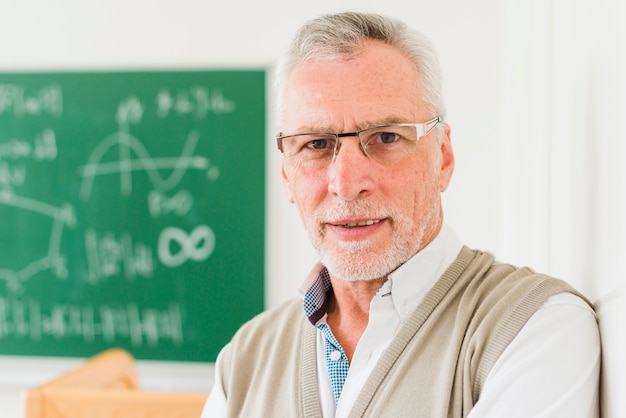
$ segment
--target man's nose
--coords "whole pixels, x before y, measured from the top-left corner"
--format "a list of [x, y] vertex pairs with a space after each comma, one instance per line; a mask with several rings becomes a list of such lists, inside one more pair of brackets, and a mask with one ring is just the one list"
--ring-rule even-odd
[[343, 133], [337, 134], [337, 139], [336, 146], [334, 152], [333, 159], [335, 159], [341, 148], [344, 138], [353, 137], [355, 138], [358, 145], [362, 153], [367, 157], [367, 153], [359, 136], [358, 132], [352, 132], [348, 133]]
[[371, 171], [371, 160], [366, 156], [357, 135], [347, 135], [339, 138], [333, 159], [330, 165], [328, 174], [329, 178], [328, 188], [330, 193], [344, 200], [354, 200], [361, 198], [370, 193], [373, 187], [373, 179]]

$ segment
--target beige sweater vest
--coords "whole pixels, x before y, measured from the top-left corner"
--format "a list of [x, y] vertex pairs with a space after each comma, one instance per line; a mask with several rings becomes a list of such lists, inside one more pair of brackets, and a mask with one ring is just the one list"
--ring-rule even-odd
[[[382, 355], [363, 388], [351, 412], [350, 417], [465, 417], [479, 398], [482, 386], [494, 363], [528, 320], [550, 296], [564, 291], [578, 294], [566, 283], [534, 272], [530, 269], [495, 263], [491, 254], [471, 250], [465, 247], [455, 261], [433, 287], [423, 301], [402, 326], [394, 340]], [[277, 308], [263, 313], [242, 327], [222, 353], [221, 372], [230, 417], [322, 417], [318, 391], [316, 353], [316, 330], [304, 316], [301, 299], [295, 299]]]

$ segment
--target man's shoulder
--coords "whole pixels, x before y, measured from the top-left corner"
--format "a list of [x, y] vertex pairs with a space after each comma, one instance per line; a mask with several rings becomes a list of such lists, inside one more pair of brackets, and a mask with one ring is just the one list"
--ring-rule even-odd
[[244, 324], [237, 332], [232, 340], [239, 344], [259, 344], [274, 340], [287, 338], [289, 334], [299, 333], [302, 327], [303, 322], [306, 321], [303, 310], [302, 299], [298, 298], [293, 298], [282, 303], [257, 315]]
[[480, 279], [480, 286], [487, 286], [495, 290], [496, 295], [511, 292], [517, 298], [527, 293], [537, 296], [541, 294], [546, 298], [558, 293], [570, 293], [577, 296], [588, 304], [592, 304], [579, 291], [566, 281], [537, 271], [532, 268], [498, 261], [492, 253], [464, 248], [473, 257], [466, 272], [470, 272], [470, 280]]

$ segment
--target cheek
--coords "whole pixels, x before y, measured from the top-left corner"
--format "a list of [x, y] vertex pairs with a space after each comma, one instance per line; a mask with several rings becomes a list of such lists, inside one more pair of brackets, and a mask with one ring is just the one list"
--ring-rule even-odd
[[325, 197], [328, 189], [326, 180], [323, 174], [319, 174], [314, 176], [305, 175], [297, 170], [292, 170], [289, 185], [292, 203], [295, 203], [301, 214], [309, 213], [315, 210], [316, 207], [319, 206]]
[[439, 203], [440, 197], [440, 189], [439, 172], [436, 167], [436, 162], [429, 160], [427, 164], [423, 161], [418, 167], [414, 166], [412, 172], [405, 173], [406, 182], [401, 182], [409, 187], [397, 192], [397, 194], [406, 196], [404, 204], [408, 206], [413, 215], [413, 219], [419, 222], [423, 221]]
[[282, 183], [290, 203], [297, 203], [299, 194], [298, 189], [301, 185], [302, 181], [300, 174], [301, 170], [297, 161], [293, 159], [283, 160], [281, 168]]

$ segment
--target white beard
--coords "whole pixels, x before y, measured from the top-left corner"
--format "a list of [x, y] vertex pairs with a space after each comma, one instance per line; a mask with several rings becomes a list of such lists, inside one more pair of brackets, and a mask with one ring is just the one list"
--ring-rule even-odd
[[[322, 262], [333, 276], [346, 281], [373, 280], [385, 277], [407, 261], [421, 249], [426, 229], [433, 220], [439, 208], [434, 204], [420, 225], [416, 225], [413, 219], [403, 215], [394, 209], [377, 207], [364, 201], [348, 202], [339, 208], [334, 208], [321, 214], [307, 226], [312, 243]], [[324, 223], [332, 220], [365, 215], [374, 218], [386, 218], [392, 229], [392, 243], [380, 253], [376, 253], [371, 250], [375, 243], [373, 239], [344, 242], [340, 242], [338, 250], [330, 250], [324, 241]]]

